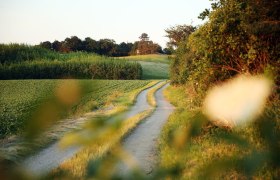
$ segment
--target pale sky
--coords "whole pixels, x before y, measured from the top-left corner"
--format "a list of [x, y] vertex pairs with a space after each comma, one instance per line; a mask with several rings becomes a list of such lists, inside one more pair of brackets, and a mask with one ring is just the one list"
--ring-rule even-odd
[[117, 43], [124, 42], [132, 42], [136, 41], [143, 31], [150, 36], [150, 39], [164, 47], [166, 43], [167, 39], [165, 35], [164, 29], [177, 24], [190, 24], [197, 25], [202, 23], [197, 17], [205, 8], [209, 8], [210, 4], [209, 0], [0, 0], [0, 43], [15, 43], [38, 44], [43, 41], [52, 41], [57, 40], [61, 41], [70, 36], [77, 36], [81, 39], [88, 37], [98, 40], [102, 38], [114, 39]]

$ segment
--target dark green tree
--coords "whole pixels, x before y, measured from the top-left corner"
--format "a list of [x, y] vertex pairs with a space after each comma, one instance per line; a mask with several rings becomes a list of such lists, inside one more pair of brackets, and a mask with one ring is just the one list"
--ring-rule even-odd
[[66, 47], [67, 47], [71, 50], [69, 51], [78, 51], [82, 50], [82, 43], [81, 39], [80, 39], [76, 36], [71, 36], [70, 38], [66, 38], [64, 42]]
[[44, 41], [46, 42], [41, 42], [39, 46], [44, 48], [47, 49], [52, 50], [52, 43], [48, 41]]
[[98, 43], [97, 41], [92, 39], [89, 37], [87, 37], [82, 43], [82, 50], [88, 52], [94, 53], [98, 53], [99, 47]]
[[110, 39], [100, 39], [99, 42], [99, 49], [98, 53], [102, 55], [111, 56], [115, 53], [116, 49], [116, 44], [114, 40]]
[[133, 45], [132, 43], [127, 43], [123, 42], [121, 43], [118, 45], [117, 45], [115, 54], [113, 55], [116, 56], [128, 56], [132, 49]]
[[56, 40], [52, 43], [52, 47], [54, 51], [59, 51], [61, 46], [62, 46], [62, 43]]

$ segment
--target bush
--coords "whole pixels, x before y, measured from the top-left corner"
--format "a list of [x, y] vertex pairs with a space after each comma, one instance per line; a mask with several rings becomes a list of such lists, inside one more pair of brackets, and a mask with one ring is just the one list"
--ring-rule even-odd
[[[216, 3], [209, 15], [209, 21], [192, 33], [187, 40], [181, 42], [176, 52], [176, 56], [171, 66], [171, 79], [174, 84], [186, 84], [188, 81], [196, 85], [196, 90], [204, 93], [212, 83], [230, 78], [238, 74], [261, 74], [265, 72], [268, 67], [279, 67], [279, 23], [278, 21], [279, 3], [275, 1], [268, 2], [266, 1], [260, 1], [256, 2], [251, 0], [247, 1], [241, 0], [237, 1], [233, 0], [227, 0]], [[279, 87], [280, 82], [279, 77], [275, 76], [276, 83]], [[274, 73], [279, 74], [279, 68], [274, 68]]]

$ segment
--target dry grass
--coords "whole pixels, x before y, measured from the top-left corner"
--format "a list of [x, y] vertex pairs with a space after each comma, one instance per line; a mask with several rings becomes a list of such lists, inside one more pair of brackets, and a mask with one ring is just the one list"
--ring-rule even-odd
[[148, 92], [147, 97], [148, 102], [152, 107], [156, 107], [157, 105], [155, 97], [155, 94], [157, 91], [158, 90], [162, 87], [168, 83], [168, 81], [164, 81], [166, 82], [163, 82], [155, 88], [153, 88]]

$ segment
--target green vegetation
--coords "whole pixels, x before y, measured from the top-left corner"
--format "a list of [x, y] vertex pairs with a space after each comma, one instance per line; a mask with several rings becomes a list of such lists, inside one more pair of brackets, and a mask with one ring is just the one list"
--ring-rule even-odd
[[140, 55], [124, 57], [120, 58], [130, 61], [135, 61], [141, 64], [143, 72], [142, 79], [168, 79], [169, 77], [169, 65], [170, 61], [169, 56], [165, 55], [152, 54], [150, 55]]
[[208, 15], [209, 20], [205, 24], [201, 26], [187, 38], [179, 43], [179, 46], [176, 52], [176, 57], [172, 62], [171, 67], [171, 77], [172, 83], [181, 84], [190, 83], [196, 86], [196, 90], [203, 96], [204, 93], [209, 87], [213, 83], [227, 79], [241, 73], [260, 74], [269, 71], [273, 71], [276, 83], [279, 85], [279, 57], [279, 24], [277, 12], [279, 11], [278, 2], [272, 1], [268, 2], [264, 1], [260, 1], [256, 2], [251, 0], [247, 1], [243, 0], [238, 1], [230, 0], [224, 0], [220, 1], [215, 1], [212, 5], [212, 11], [208, 10], [201, 14], [201, 18], [206, 18], [205, 15]]
[[0, 45], [1, 50], [0, 55], [1, 62], [0, 67], [0, 79], [55, 79], [66, 78], [89, 79], [141, 79], [142, 71], [140, 64], [126, 61], [121, 62], [107, 57], [104, 57], [93, 54], [78, 52], [74, 53], [62, 54], [44, 49], [36, 46], [35, 47], [24, 45], [19, 45], [14, 44], [10, 45]]
[[[169, 99], [177, 108], [176, 112], [171, 116], [162, 133], [160, 148], [161, 158], [160, 163], [163, 168], [171, 169], [175, 167], [181, 179], [205, 178], [214, 179], [274, 179], [279, 177], [279, 153], [280, 149], [279, 144], [279, 111], [280, 107], [279, 96], [279, 74], [280, 70], [279, 57], [279, 11], [279, 2], [271, 1], [220, 0], [212, 2], [212, 9], [206, 10], [199, 17], [203, 19], [210, 18], [205, 24], [188, 32], [185, 37], [175, 44], [177, 47], [174, 58], [171, 63], [171, 83], [177, 86], [169, 88], [166, 94]], [[232, 128], [220, 126], [216, 123], [209, 122], [202, 112], [202, 106], [208, 89], [226, 80], [242, 74], [251, 75], [263, 75], [274, 81], [274, 90], [266, 104], [264, 113], [252, 123], [244, 127]], [[172, 28], [175, 32], [181, 29]], [[170, 37], [170, 43], [174, 42]]]
[[186, 86], [170, 87], [164, 92], [167, 98], [176, 106], [176, 110], [170, 117], [162, 132], [160, 140], [160, 166], [164, 169], [171, 169], [177, 167], [179, 177], [182, 179], [204, 178], [217, 179], [230, 179], [234, 178], [241, 179], [248, 177], [253, 177], [258, 179], [262, 179], [266, 178], [271, 179], [278, 177], [279, 173], [277, 166], [278, 162], [276, 162], [279, 157], [278, 153], [279, 149], [275, 143], [275, 141], [279, 135], [279, 104], [271, 104], [266, 110], [263, 116], [262, 116], [252, 124], [246, 127], [236, 128], [231, 130], [218, 127], [207, 120], [200, 112], [200, 108], [191, 104], [193, 96], [190, 89]]
[[119, 57], [127, 60], [140, 61], [151, 62], [162, 63], [169, 64], [171, 60], [170, 60], [168, 55], [152, 54], [148, 54], [150, 55], [136, 55], [124, 57]]
[[52, 60], [60, 58], [58, 53], [53, 52], [48, 50], [44, 48], [31, 46], [26, 45], [12, 44], [8, 45], [2, 44], [0, 44], [0, 64], [7, 64], [19, 62], [28, 61], [38, 59], [43, 59]]
[[169, 75], [168, 70], [169, 66], [168, 64], [160, 63], [146, 62], [142, 61], [138, 61], [138, 63], [140, 63], [142, 67], [143, 71], [142, 79], [168, 79], [169, 77]]
[[[121, 119], [122, 124], [117, 126], [119, 127], [111, 129], [115, 125], [111, 123], [95, 129], [90, 129], [90, 131], [94, 131], [99, 128], [103, 128], [101, 135], [95, 136], [86, 143], [87, 146], [73, 157], [60, 165], [58, 169], [54, 170], [52, 176], [56, 177], [62, 174], [63, 176], [67, 171], [66, 176], [71, 177], [77, 179], [84, 179], [87, 174], [87, 167], [91, 161], [95, 161], [98, 159], [102, 158], [109, 153], [119, 156], [123, 153], [121, 148], [120, 141], [135, 128], [138, 124], [152, 113], [156, 106], [155, 96], [155, 92], [168, 82], [162, 82], [162, 84], [158, 85], [149, 90], [147, 97], [149, 104], [154, 108], [145, 111], [125, 120]], [[73, 138], [76, 138], [83, 142], [83, 136], [79, 137], [79, 132], [69, 134], [63, 138], [61, 142], [64, 146], [68, 143], [73, 144]], [[92, 127], [92, 125], [86, 125], [82, 132]], [[111, 174], [103, 174], [102, 178], [111, 176]], [[110, 119], [108, 117], [103, 121], [109, 121]], [[111, 163], [112, 167], [117, 164]], [[153, 84], [154, 84], [158, 81], [154, 81]], [[118, 124], [118, 121], [114, 122]]]
[[71, 60], [77, 61], [88, 60], [90, 61], [108, 59], [108, 58], [93, 53], [81, 52], [59, 53], [54, 51], [48, 50], [39, 46], [32, 46], [21, 44], [11, 44], [7, 45], [5, 44], [0, 44], [0, 61], [2, 65], [5, 64], [19, 63], [27, 61], [29, 62], [32, 61], [73, 61]]
[[[0, 81], [0, 85], [1, 91], [0, 95], [1, 123], [1, 137], [18, 133], [22, 131], [27, 120], [34, 116], [35, 110], [42, 106], [51, 99], [56, 99], [51, 101], [57, 102], [57, 91], [59, 91], [58, 87], [68, 82], [74, 82], [79, 84], [81, 96], [77, 102], [74, 101], [70, 108], [69, 112], [66, 114], [80, 114], [91, 111], [97, 108], [101, 108], [105, 105], [114, 100], [118, 97], [123, 96], [129, 92], [147, 85], [151, 81], [135, 81], [93, 80], [18, 80], [11, 81]], [[64, 92], [67, 96], [67, 87]]]
[[121, 62], [116, 60], [104, 59], [103, 60], [71, 61], [38, 61], [28, 62], [17, 64], [4, 65], [0, 65], [0, 79], [58, 79], [65, 78], [88, 79], [140, 79], [142, 74], [142, 69], [140, 63], [133, 63], [126, 61]]
[[[175, 52], [174, 56], [156, 55], [150, 54], [162, 51], [161, 47], [149, 40], [148, 34], [144, 33], [140, 36], [140, 41], [116, 45], [114, 40], [104, 39], [97, 41], [87, 38], [83, 41], [76, 37], [67, 38], [62, 42], [44, 42], [40, 46], [54, 51], [49, 51], [38, 47], [19, 45], [0, 45], [0, 77], [4, 79], [21, 78], [60, 78], [64, 77], [81, 78], [138, 79], [169, 79], [168, 67], [171, 66], [170, 71], [171, 84], [176, 85], [165, 90], [166, 97], [177, 107], [175, 113], [171, 115], [161, 134], [159, 150], [160, 154], [159, 171], [153, 173], [154, 177], [184, 179], [275, 179], [279, 177], [280, 158], [279, 154], [280, 150], [279, 139], [280, 115], [279, 87], [280, 83], [279, 38], [279, 1], [251, 0], [214, 0], [211, 9], [207, 9], [201, 13], [199, 18], [209, 20], [199, 27], [184, 25], [178, 25], [165, 30], [170, 41], [166, 52]], [[1, 112], [0, 127], [1, 137], [22, 133], [24, 128], [31, 138], [55, 123], [55, 120], [92, 111], [96, 108], [108, 107], [112, 103], [117, 105], [109, 115], [114, 115], [119, 112], [127, 109], [137, 94], [149, 81], [75, 81], [71, 80], [59, 81], [0, 81], [0, 86], [3, 90], [0, 95], [0, 104]], [[243, 126], [222, 126], [214, 122], [223, 119], [230, 121], [231, 117], [219, 117], [211, 122], [204, 114], [203, 104], [208, 90], [220, 83], [236, 76], [244, 74], [248, 76], [261, 75], [266, 77], [274, 82], [271, 95], [265, 105], [264, 112], [254, 121]], [[108, 121], [108, 114], [84, 125], [86, 133], [78, 131], [63, 138], [63, 142], [67, 145], [76, 140], [87, 147], [76, 156], [63, 164], [55, 174], [65, 170], [76, 178], [83, 178], [85, 174], [91, 175], [97, 172], [102, 165], [109, 170], [125, 153], [118, 144], [120, 140], [144, 118], [152, 111], [147, 111], [122, 123], [116, 120]], [[111, 59], [85, 53], [68, 53], [83, 51], [110, 56], [125, 56], [129, 54], [149, 54], [140, 56], [133, 56]], [[153, 94], [156, 90], [150, 90], [148, 99], [152, 106], [156, 106]], [[107, 162], [102, 161], [107, 153], [111, 156], [117, 156]], [[105, 171], [101, 178], [112, 176]], [[250, 106], [244, 106], [244, 110], [250, 110]], [[79, 138], [85, 134], [89, 135], [83, 139]], [[96, 161], [103, 164], [97, 166]], [[241, 95], [244, 89], [240, 88]], [[93, 163], [88, 160], [94, 159]]]
[[[60, 176], [63, 171], [66, 172], [66, 176], [72, 177], [76, 179], [84, 178], [87, 174], [87, 168], [90, 161], [93, 161], [103, 157], [109, 152], [113, 152], [117, 148], [121, 148], [115, 146], [119, 146], [120, 141], [140, 123], [144, 119], [150, 115], [154, 110], [149, 109], [134, 116], [124, 121], [120, 124], [118, 124], [120, 122], [115, 122], [116, 124], [110, 124], [104, 125], [102, 134], [96, 137], [93, 137], [88, 143], [87, 141], [87, 146], [73, 157], [60, 165], [58, 169], [54, 170], [53, 176]], [[66, 139], [68, 138], [73, 138], [73, 133], [63, 138], [64, 141], [69, 141], [73, 139]], [[82, 141], [82, 137], [76, 137]], [[114, 128], [115, 125], [118, 128]], [[95, 131], [92, 128], [91, 131]]]

